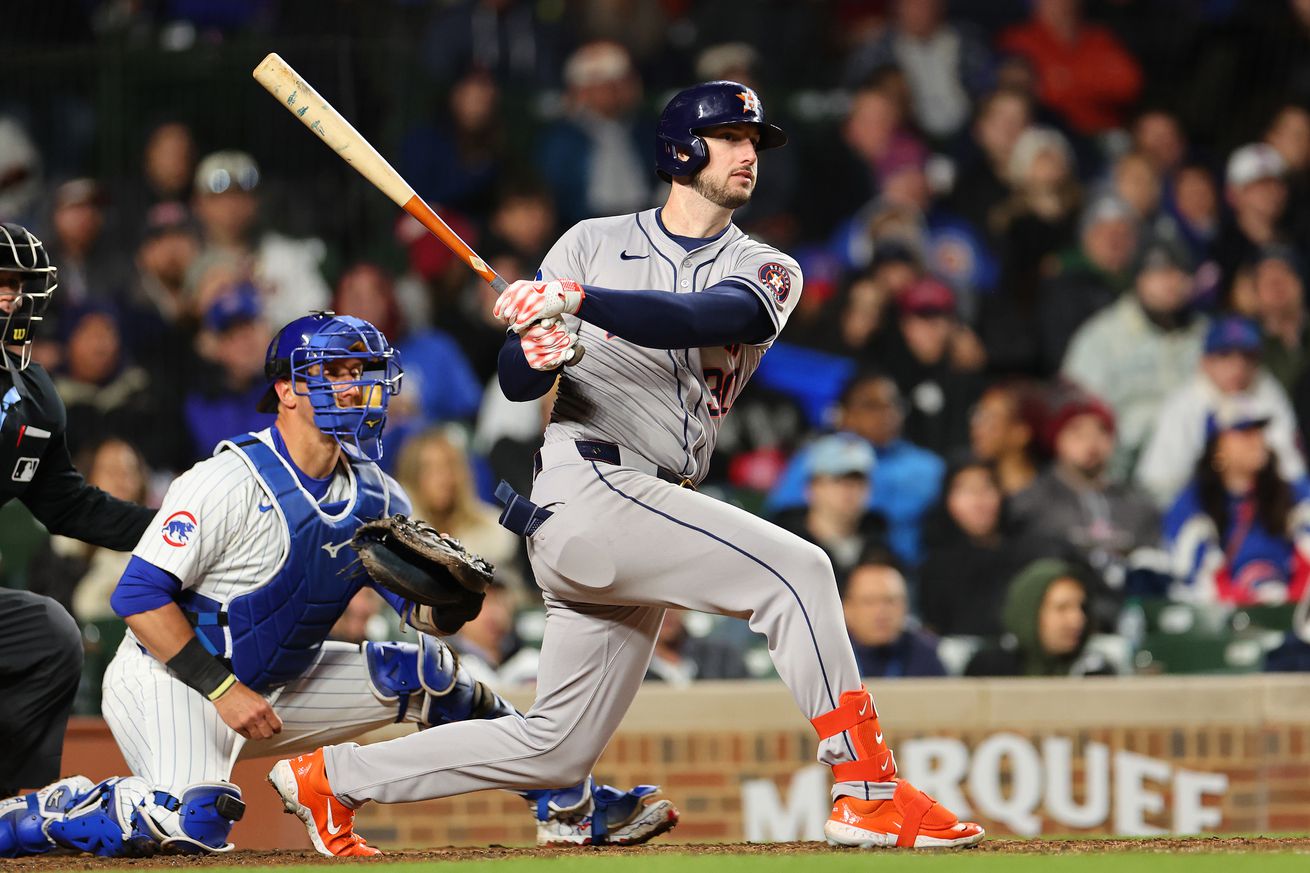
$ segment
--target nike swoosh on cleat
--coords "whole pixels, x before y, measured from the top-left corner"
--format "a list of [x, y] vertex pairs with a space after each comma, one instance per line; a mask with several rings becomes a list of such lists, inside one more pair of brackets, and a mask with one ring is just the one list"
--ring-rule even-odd
[[875, 735], [875, 741], [879, 744], [883, 743], [884, 736], [882, 732], [878, 731]]
[[342, 826], [334, 824], [332, 816], [332, 808], [330, 798], [326, 804], [327, 808], [327, 826], [326, 828], [329, 834], [335, 836], [341, 831]]
[[645, 259], [649, 258], [649, 254], [643, 255], [630, 255], [624, 249], [620, 254], [621, 260], [630, 260]]
[[868, 701], [867, 698], [864, 704], [858, 712], [858, 717], [863, 717], [868, 710]]

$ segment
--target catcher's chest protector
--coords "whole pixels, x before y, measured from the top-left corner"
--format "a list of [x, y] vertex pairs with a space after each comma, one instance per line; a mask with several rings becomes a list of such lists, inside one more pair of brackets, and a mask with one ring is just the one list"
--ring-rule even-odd
[[354, 501], [334, 516], [326, 516], [301, 486], [287, 462], [264, 442], [253, 439], [224, 444], [224, 448], [238, 451], [275, 497], [273, 510], [279, 513], [289, 533], [285, 560], [266, 584], [229, 602], [227, 620], [231, 636], [233, 673], [247, 686], [261, 691], [297, 678], [310, 666], [333, 623], [342, 615], [350, 599], [369, 581], [361, 567], [347, 568], [357, 557], [348, 543], [362, 522], [387, 515], [388, 500], [382, 476], [375, 464], [346, 459], [354, 479]]

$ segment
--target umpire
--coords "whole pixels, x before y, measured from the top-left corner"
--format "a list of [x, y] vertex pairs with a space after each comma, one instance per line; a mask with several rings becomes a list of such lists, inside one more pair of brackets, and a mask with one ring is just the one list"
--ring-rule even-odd
[[[18, 497], [49, 531], [124, 552], [134, 547], [153, 518], [152, 510], [112, 498], [86, 482], [73, 465], [65, 438], [66, 410], [44, 368], [31, 362], [33, 329], [38, 325], [57, 285], [57, 274], [40, 240], [18, 224], [0, 223], [0, 349], [0, 505]], [[54, 600], [27, 592], [0, 588], [0, 773], [0, 798], [16, 794], [22, 788], [38, 788], [59, 778], [64, 732], [81, 672], [82, 646], [79, 630], [71, 616]]]

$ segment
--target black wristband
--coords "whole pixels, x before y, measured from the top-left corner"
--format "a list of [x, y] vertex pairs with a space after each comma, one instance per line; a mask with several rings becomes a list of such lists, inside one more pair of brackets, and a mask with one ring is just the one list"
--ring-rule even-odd
[[208, 699], [213, 700], [234, 683], [235, 679], [229, 669], [216, 657], [207, 650], [198, 638], [193, 636], [181, 650], [167, 662], [166, 666], [183, 682], [203, 695]]

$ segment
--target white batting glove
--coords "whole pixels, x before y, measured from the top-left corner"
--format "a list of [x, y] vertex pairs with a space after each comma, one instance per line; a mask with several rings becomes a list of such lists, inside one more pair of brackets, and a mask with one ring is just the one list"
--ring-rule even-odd
[[547, 323], [533, 324], [520, 335], [521, 348], [530, 367], [539, 371], [552, 371], [564, 365], [574, 356], [574, 347], [578, 339], [577, 334], [570, 332], [558, 319]]
[[528, 280], [520, 280], [511, 284], [499, 296], [493, 308], [493, 315], [508, 324], [516, 332], [521, 334], [531, 325], [541, 320], [555, 318], [563, 314], [577, 314], [585, 295], [582, 286], [575, 281], [565, 279], [545, 282]]

